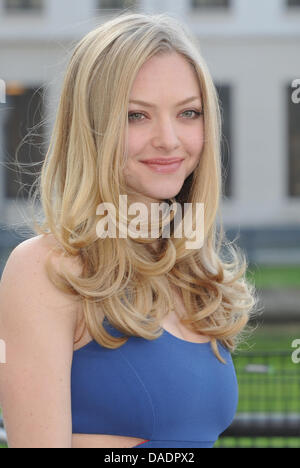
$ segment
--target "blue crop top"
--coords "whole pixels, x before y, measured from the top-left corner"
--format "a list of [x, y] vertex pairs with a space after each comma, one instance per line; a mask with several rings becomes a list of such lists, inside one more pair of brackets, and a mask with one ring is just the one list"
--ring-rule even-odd
[[[109, 349], [101, 346], [94, 340], [74, 352], [71, 373], [72, 433], [118, 435], [146, 439], [147, 441], [135, 446], [141, 448], [171, 448], [175, 447], [204, 448], [212, 447], [219, 436], [231, 423], [235, 415], [238, 399], [238, 388], [235, 370], [230, 352], [218, 341], [219, 354], [226, 360], [227, 364], [221, 363], [214, 355], [210, 343], [198, 343], [181, 340], [165, 330], [159, 338], [152, 340], [132, 336], [118, 349]], [[124, 336], [105, 319], [104, 326], [112, 336]]]

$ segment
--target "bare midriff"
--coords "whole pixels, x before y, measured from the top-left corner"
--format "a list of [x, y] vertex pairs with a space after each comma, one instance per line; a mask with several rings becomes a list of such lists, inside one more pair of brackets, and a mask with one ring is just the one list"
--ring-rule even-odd
[[131, 448], [141, 443], [146, 442], [146, 439], [142, 439], [138, 438], [123, 436], [112, 435], [98, 434], [72, 434], [72, 448]]

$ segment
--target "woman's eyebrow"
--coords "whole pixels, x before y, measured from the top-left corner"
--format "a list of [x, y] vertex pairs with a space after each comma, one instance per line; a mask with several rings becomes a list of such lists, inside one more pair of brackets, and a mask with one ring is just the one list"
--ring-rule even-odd
[[[146, 101], [138, 100], [130, 100], [129, 103], [132, 103], [141, 105], [149, 107], [155, 108], [158, 107], [154, 104], [145, 102]], [[179, 106], [183, 105], [189, 102], [196, 100], [200, 100], [200, 97], [198, 96], [192, 96], [176, 104], [176, 107]]]

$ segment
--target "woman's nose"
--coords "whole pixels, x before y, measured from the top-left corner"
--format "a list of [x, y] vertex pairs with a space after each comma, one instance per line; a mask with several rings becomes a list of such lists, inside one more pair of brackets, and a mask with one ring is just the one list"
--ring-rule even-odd
[[155, 129], [155, 134], [153, 138], [153, 146], [164, 149], [168, 152], [173, 151], [180, 146], [180, 142], [175, 125], [171, 120], [167, 118], [159, 121]]

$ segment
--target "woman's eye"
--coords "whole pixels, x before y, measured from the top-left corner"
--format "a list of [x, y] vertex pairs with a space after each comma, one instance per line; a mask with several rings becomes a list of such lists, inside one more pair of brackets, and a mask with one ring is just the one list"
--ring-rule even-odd
[[[134, 116], [144, 116], [145, 118], [144, 114], [136, 112], [131, 112], [133, 113], [129, 113], [128, 116], [129, 120], [134, 121], [140, 121], [144, 119], [138, 118], [131, 118]], [[195, 110], [187, 110], [181, 113], [183, 114], [194, 113], [194, 117], [193, 117], [189, 120], [193, 120], [198, 118], [202, 113]]]
[[201, 113], [195, 110], [186, 110], [188, 111], [184, 111], [183, 114], [190, 113], [188, 112], [194, 113], [195, 117], [196, 116], [195, 118], [199, 117], [201, 114]]
[[[128, 115], [129, 119], [133, 116], [142, 115], [144, 114], [133, 112], [135, 113], [129, 113]], [[131, 119], [134, 120], [141, 120], [139, 119]]]

